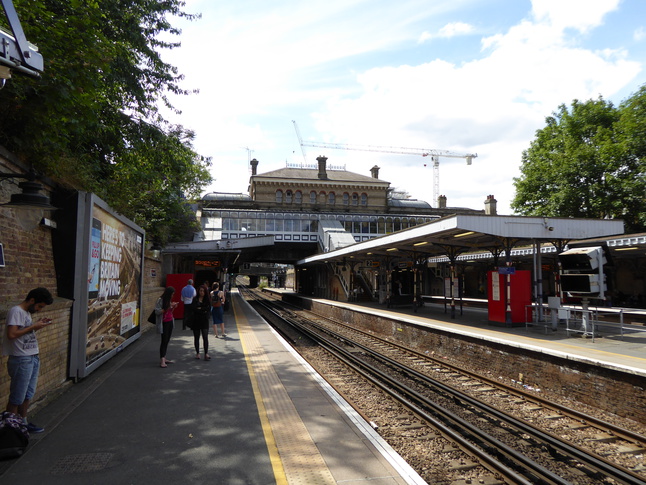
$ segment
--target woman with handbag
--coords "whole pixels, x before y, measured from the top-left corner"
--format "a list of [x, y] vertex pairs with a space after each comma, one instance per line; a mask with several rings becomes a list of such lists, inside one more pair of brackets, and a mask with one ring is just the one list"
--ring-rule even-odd
[[176, 290], [172, 287], [167, 287], [164, 292], [158, 300], [155, 307], [155, 312], [157, 319], [156, 325], [158, 334], [161, 334], [160, 357], [160, 367], [166, 368], [168, 363], [175, 363], [171, 360], [165, 358], [174, 326], [174, 319], [173, 312], [178, 303], [171, 300]]
[[224, 298], [224, 293], [220, 291], [218, 283], [213, 283], [213, 290], [211, 293], [211, 300], [212, 310], [213, 326], [215, 337], [218, 338], [217, 324], [219, 324], [221, 328], [221, 334], [222, 338], [226, 337], [224, 330], [223, 312]]
[[208, 287], [203, 285], [198, 288], [197, 294], [193, 299], [191, 306], [192, 312], [192, 319], [190, 323], [190, 328], [192, 328], [194, 336], [194, 343], [196, 354], [195, 358], [200, 360], [200, 335], [202, 336], [204, 351], [204, 360], [212, 360], [208, 354], [209, 346], [208, 341], [209, 327], [209, 323], [211, 311], [211, 300], [209, 294]]

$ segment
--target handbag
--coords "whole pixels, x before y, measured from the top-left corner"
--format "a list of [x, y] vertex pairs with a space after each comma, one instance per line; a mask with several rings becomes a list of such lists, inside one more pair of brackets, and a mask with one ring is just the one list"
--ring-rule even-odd
[[152, 324], [156, 324], [157, 323], [157, 319], [156, 314], [154, 309], [149, 316], [147, 320], [149, 322]]

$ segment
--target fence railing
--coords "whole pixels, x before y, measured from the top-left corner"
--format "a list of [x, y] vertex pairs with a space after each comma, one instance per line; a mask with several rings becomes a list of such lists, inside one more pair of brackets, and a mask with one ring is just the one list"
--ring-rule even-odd
[[[526, 328], [532, 326], [543, 327], [546, 333], [550, 331], [555, 331], [559, 329], [559, 324], [564, 324], [568, 337], [571, 333], [580, 334], [584, 337], [589, 337], [593, 340], [602, 334], [606, 336], [617, 335], [623, 340], [626, 333], [643, 332], [646, 337], [646, 325], [626, 325], [625, 320], [625, 309], [619, 308], [589, 307], [585, 310], [582, 306], [568, 305], [562, 305], [556, 308], [545, 305], [540, 306], [534, 303], [526, 306], [525, 312]], [[630, 313], [637, 313], [631, 309]]]

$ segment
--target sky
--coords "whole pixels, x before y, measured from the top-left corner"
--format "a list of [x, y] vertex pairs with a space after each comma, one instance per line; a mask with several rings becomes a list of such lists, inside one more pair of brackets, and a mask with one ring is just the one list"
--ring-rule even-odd
[[294, 121], [304, 142], [449, 151], [457, 155], [478, 154], [470, 166], [463, 158], [439, 157], [439, 194], [447, 196], [447, 206], [483, 209], [488, 194], [497, 198], [499, 214], [513, 214], [510, 205], [515, 193], [513, 180], [520, 175], [521, 156], [558, 105], [602, 97], [618, 105], [646, 83], [646, 0], [324, 0], [186, 0], [185, 12], [202, 14], [193, 22], [172, 21], [181, 30], [181, 47], [163, 53], [163, 58], [185, 76], [181, 87], [200, 93], [171, 98], [181, 114], [166, 113], [167, 119], [195, 132], [194, 149], [201, 155], [212, 157], [213, 182], [204, 192], [248, 193], [251, 157], [259, 161], [258, 174], [286, 167], [286, 163], [311, 166], [321, 154], [328, 157], [328, 164], [368, 176], [374, 164], [380, 167], [379, 178], [390, 182], [392, 187], [434, 205], [432, 162], [421, 155], [306, 147], [300, 147]]

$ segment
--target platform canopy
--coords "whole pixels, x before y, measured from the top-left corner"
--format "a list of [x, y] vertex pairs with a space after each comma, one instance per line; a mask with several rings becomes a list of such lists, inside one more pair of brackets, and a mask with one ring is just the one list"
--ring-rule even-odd
[[305, 258], [297, 262], [297, 266], [316, 263], [345, 261], [351, 259], [367, 260], [388, 257], [395, 259], [401, 258], [442, 256], [454, 257], [459, 254], [482, 251], [500, 252], [509, 250], [515, 247], [537, 243], [553, 243], [561, 248], [570, 241], [619, 235], [624, 233], [624, 223], [620, 220], [609, 220], [511, 216], [483, 215], [453, 215], [435, 221], [328, 252]]

